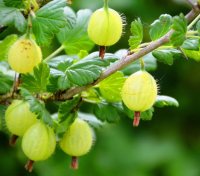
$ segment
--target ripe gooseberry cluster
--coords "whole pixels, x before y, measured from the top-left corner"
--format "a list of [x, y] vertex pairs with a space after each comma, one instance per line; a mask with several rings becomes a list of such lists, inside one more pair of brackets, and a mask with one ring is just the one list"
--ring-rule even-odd
[[[22, 150], [29, 159], [28, 163], [26, 164], [26, 168], [28, 171], [32, 171], [34, 161], [46, 160], [48, 158], [54, 153], [56, 146], [56, 135], [53, 129], [40, 120], [37, 119], [37, 115], [31, 112], [28, 102], [20, 100], [15, 100], [7, 109], [5, 115], [6, 123], [9, 130], [14, 136], [11, 141], [13, 145], [17, 136], [22, 137]], [[135, 115], [133, 125], [138, 127], [140, 118], [140, 113], [149, 109], [155, 102], [157, 95], [157, 87], [156, 82], [152, 76], [148, 72], [141, 70], [131, 75], [124, 83], [121, 94], [123, 101], [127, 107], [135, 112]], [[120, 15], [115, 10], [108, 8], [107, 0], [105, 0], [104, 8], [99, 9], [92, 14], [88, 26], [88, 34], [93, 42], [100, 46], [100, 55], [103, 59], [105, 52], [105, 47], [112, 45], [119, 41], [122, 34], [123, 26], [123, 21]], [[87, 154], [91, 149], [94, 139], [93, 133], [88, 123], [78, 118], [76, 118], [72, 124], [68, 128], [59, 142], [59, 146], [64, 152], [72, 157], [71, 168], [78, 169], [78, 162], [77, 157]], [[8, 61], [12, 69], [19, 73], [28, 73], [32, 72], [34, 67], [40, 63], [42, 59], [42, 55], [41, 50], [34, 40], [24, 37], [22, 37], [13, 44], [8, 53]]]
[[[37, 120], [37, 116], [29, 110], [30, 106], [27, 102], [20, 100], [14, 100], [12, 104], [6, 109], [5, 116], [6, 124], [10, 132], [14, 134], [16, 141], [16, 136], [22, 137], [22, 149], [25, 154], [29, 159], [25, 167], [28, 171], [32, 172], [34, 161], [46, 160], [48, 158], [54, 153], [56, 145], [56, 136], [53, 129], [45, 124], [41, 120]], [[76, 118], [69, 128], [65, 133], [63, 137], [60, 141], [60, 146], [63, 151], [72, 157], [72, 161], [71, 165], [73, 169], [78, 169], [78, 162], [77, 157], [84, 155], [91, 149], [93, 142], [93, 134], [91, 129], [89, 125], [84, 121], [80, 119]], [[13, 145], [15, 141], [12, 140]]]

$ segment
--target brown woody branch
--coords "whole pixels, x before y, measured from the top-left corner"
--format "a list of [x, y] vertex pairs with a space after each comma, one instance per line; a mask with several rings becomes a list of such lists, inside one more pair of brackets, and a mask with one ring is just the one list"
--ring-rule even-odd
[[[173, 33], [173, 30], [171, 30], [165, 35], [159, 39], [150, 43], [149, 45], [145, 47], [131, 55], [129, 55], [123, 58], [115, 63], [104, 71], [98, 80], [97, 80], [93, 83], [92, 84], [80, 87], [75, 87], [68, 90], [60, 96], [61, 100], [62, 98], [63, 100], [72, 98], [73, 96], [97, 84], [101, 81], [103, 80], [117, 71], [122, 69], [128, 65], [142, 57], [170, 41], [170, 38]], [[193, 4], [193, 9], [184, 17], [187, 19], [188, 23], [195, 19], [196, 16], [200, 13], [200, 9], [198, 5], [196, 3], [194, 6]]]

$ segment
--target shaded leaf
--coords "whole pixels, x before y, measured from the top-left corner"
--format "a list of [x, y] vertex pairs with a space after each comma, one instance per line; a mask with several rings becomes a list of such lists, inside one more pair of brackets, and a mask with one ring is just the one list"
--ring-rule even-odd
[[117, 110], [114, 106], [111, 105], [113, 104], [102, 103], [100, 103], [94, 106], [94, 113], [97, 118], [102, 121], [106, 121], [110, 123], [114, 123], [118, 121], [119, 121], [120, 117]]
[[75, 112], [78, 109], [76, 109], [81, 100], [80, 97], [76, 97], [71, 100], [68, 100], [60, 104], [58, 112], [58, 118], [60, 122], [62, 122], [66, 120], [70, 114]]
[[92, 12], [91, 11], [87, 9], [83, 10], [80, 10], [77, 12], [76, 21], [74, 24], [74, 16], [71, 11], [69, 14], [70, 14], [69, 18], [68, 15], [67, 17], [69, 10], [68, 8], [65, 12], [67, 21], [72, 21], [72, 22], [60, 31], [57, 36], [59, 41], [65, 48], [66, 53], [69, 54], [75, 54], [79, 53], [80, 50], [84, 50], [88, 51], [91, 50], [94, 45], [94, 43], [89, 39], [87, 31], [87, 26], [90, 16]]
[[123, 73], [118, 71], [99, 83], [99, 88], [100, 92], [103, 97], [104, 98], [109, 102], [116, 102], [121, 101], [121, 90], [124, 83], [126, 79], [123, 74]]
[[66, 73], [66, 75], [70, 81], [70, 82], [79, 86], [81, 86], [89, 84], [95, 81], [101, 75], [102, 69], [102, 68], [110, 65], [110, 61], [111, 62], [116, 60], [116, 55], [106, 54], [104, 59], [103, 60], [98, 57], [95, 53], [91, 53], [93, 54], [89, 55], [83, 59], [69, 67], [67, 69], [65, 73]]
[[179, 16], [177, 16], [173, 18], [173, 23], [172, 28], [174, 31], [170, 38], [171, 43], [176, 47], [181, 46], [185, 40], [186, 39], [187, 25], [187, 21], [184, 15], [182, 14]]
[[179, 105], [178, 101], [174, 98], [167, 96], [162, 96], [164, 95], [160, 96], [157, 96], [156, 102], [155, 102], [154, 106], [161, 108], [162, 107], [169, 106], [173, 106], [178, 107]]
[[20, 88], [20, 93], [25, 100], [30, 104], [30, 110], [35, 113], [38, 117], [36, 118], [43, 120], [43, 122], [51, 126], [53, 126], [53, 121], [49, 112], [46, 110], [45, 105], [44, 103], [38, 100], [32, 96], [30, 92], [26, 89], [22, 88]]
[[42, 62], [38, 65], [38, 66], [34, 68], [33, 74], [29, 73], [27, 74], [23, 74], [22, 77], [22, 84], [21, 86], [26, 89], [30, 91], [31, 92], [35, 93], [44, 92], [46, 91], [46, 87], [48, 82], [50, 71], [49, 67], [46, 63]]
[[171, 16], [167, 14], [164, 14], [160, 16], [159, 19], [154, 21], [151, 25], [150, 32], [150, 36], [152, 40], [156, 40], [165, 35], [171, 28], [172, 22], [172, 18]]
[[38, 10], [35, 15], [32, 19], [32, 26], [33, 32], [35, 35], [37, 42], [41, 45], [48, 45], [51, 41], [54, 35], [59, 32], [61, 28], [66, 27], [64, 26], [68, 23], [67, 22], [64, 15], [64, 8], [66, 5], [66, 0], [53, 0]]
[[154, 53], [152, 53], [155, 58], [160, 62], [163, 62], [164, 64], [173, 65], [175, 59], [181, 57], [182, 57], [182, 53], [178, 50], [174, 49], [164, 49], [160, 50], [156, 50], [152, 52]]
[[1, 3], [0, 6], [0, 25], [5, 26], [10, 26], [14, 25], [17, 30], [21, 32], [24, 32], [26, 28], [26, 20], [23, 15], [20, 11], [20, 10], [14, 7], [7, 7], [3, 5], [5, 4]]
[[181, 47], [182, 48], [188, 50], [192, 50], [199, 51], [199, 47], [200, 43], [199, 44], [199, 39], [188, 39], [186, 40], [185, 40]]
[[5, 74], [0, 71], [0, 94], [5, 94], [11, 91], [11, 89], [13, 85], [13, 78], [10, 76]]
[[[153, 57], [152, 53], [150, 53], [148, 54], [143, 57], [145, 68], [146, 71], [152, 71], [156, 70], [157, 66], [157, 62], [155, 58], [156, 57]], [[140, 60], [138, 60], [129, 65], [125, 68], [123, 69], [123, 73], [126, 75], [130, 75], [135, 72], [140, 70], [141, 68]]]
[[142, 41], [143, 39], [143, 26], [141, 21], [138, 17], [138, 19], [132, 22], [131, 25], [131, 32], [132, 36], [130, 36], [128, 43], [129, 41], [129, 45], [131, 49], [132, 50], [138, 47]]

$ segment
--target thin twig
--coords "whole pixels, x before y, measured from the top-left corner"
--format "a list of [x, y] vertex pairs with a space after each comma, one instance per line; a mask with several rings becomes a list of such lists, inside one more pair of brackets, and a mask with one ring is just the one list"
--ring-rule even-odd
[[195, 11], [198, 11], [199, 7], [198, 9], [197, 2], [193, 2], [192, 0], [187, 0], [187, 1]]

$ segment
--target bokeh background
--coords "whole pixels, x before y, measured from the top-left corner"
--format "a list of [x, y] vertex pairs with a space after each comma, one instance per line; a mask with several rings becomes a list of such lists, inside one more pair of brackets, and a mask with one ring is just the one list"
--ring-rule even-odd
[[[96, 131], [96, 141], [94, 146], [90, 153], [79, 160], [80, 165], [79, 170], [74, 171], [69, 168], [70, 158], [59, 149], [56, 152], [51, 158], [46, 161], [36, 163], [33, 173], [27, 173], [24, 169], [24, 164], [26, 159], [20, 148], [20, 140], [17, 144], [17, 147], [13, 148], [8, 145], [8, 136], [0, 131], [0, 176], [95, 176], [200, 176], [200, 63], [190, 60], [177, 60], [172, 67], [159, 63], [157, 71], [152, 73], [158, 81], [160, 88], [160, 93], [174, 97], [180, 102], [180, 108], [172, 108], [156, 109], [152, 121], [141, 122], [138, 128], [132, 128], [132, 121], [126, 117], [122, 117], [118, 124], [108, 124]], [[148, 30], [148, 26], [163, 13], [167, 13], [172, 15], [176, 15], [182, 12], [185, 14], [191, 9], [185, 0], [110, 0], [110, 6], [126, 16], [127, 22], [125, 33], [119, 43], [109, 48], [109, 52], [113, 52], [119, 49], [128, 47], [127, 41], [129, 34], [130, 22], [139, 16], [144, 23], [145, 31]], [[93, 10], [102, 7], [102, 0], [74, 0], [72, 7], [76, 11], [83, 8], [89, 8]], [[147, 32], [145, 34], [145, 40], [148, 41], [149, 37]]]

